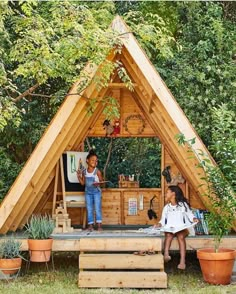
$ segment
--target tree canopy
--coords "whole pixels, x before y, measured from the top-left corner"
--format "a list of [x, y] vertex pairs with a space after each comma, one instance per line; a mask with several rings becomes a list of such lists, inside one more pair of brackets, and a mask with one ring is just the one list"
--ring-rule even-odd
[[[217, 2], [123, 1], [88, 2], [84, 1], [6, 1], [0, 1], [0, 145], [0, 198], [3, 198], [13, 181], [32, 152], [39, 139], [63, 100], [70, 87], [80, 76], [81, 72], [88, 60], [100, 65], [114, 44], [119, 44], [119, 38], [108, 27], [116, 14], [121, 15], [129, 26], [197, 131], [212, 152], [214, 157], [235, 189], [235, 160], [236, 148], [235, 125], [236, 100], [235, 96], [236, 80], [235, 64], [236, 60], [235, 44], [236, 32], [236, 13], [235, 2]], [[104, 80], [98, 81], [104, 84], [112, 66], [120, 66], [108, 64], [104, 72]], [[146, 149], [151, 151], [153, 142], [148, 141]], [[134, 141], [134, 148], [138, 148], [138, 142]], [[139, 164], [145, 166], [145, 160]]]

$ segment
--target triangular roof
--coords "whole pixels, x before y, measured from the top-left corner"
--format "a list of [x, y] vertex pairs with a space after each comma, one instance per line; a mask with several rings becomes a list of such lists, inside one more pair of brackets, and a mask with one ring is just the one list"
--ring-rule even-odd
[[[95, 110], [92, 116], [87, 116], [87, 105], [89, 97], [104, 97], [109, 91], [111, 85], [98, 91], [96, 87], [95, 83], [91, 82], [89, 86], [79, 95], [76, 94], [77, 90], [77, 83], [73, 86], [69, 93], [75, 95], [67, 95], [63, 103], [19, 175], [1, 204], [0, 211], [0, 232], [5, 233], [10, 230], [15, 230], [25, 224], [28, 218], [35, 210], [39, 206], [46, 202], [50, 193], [52, 194], [53, 189], [56, 165], [62, 153], [66, 150], [77, 150], [80, 145], [89, 133], [96, 122], [97, 118], [101, 115], [104, 106], [100, 101], [96, 105]], [[150, 125], [155, 135], [159, 137], [162, 142], [177, 164], [179, 169], [192, 188], [200, 198], [205, 189], [200, 185], [202, 175], [196, 171], [197, 157], [189, 160], [189, 155], [188, 148], [184, 146], [179, 146], [175, 138], [176, 134], [183, 133], [187, 139], [196, 138], [196, 142], [193, 147], [197, 150], [201, 150], [211, 158], [209, 153], [189, 121], [167, 87], [129, 29], [118, 15], [112, 23], [112, 28], [120, 32], [123, 44], [121, 53], [112, 52], [106, 59], [113, 60], [117, 58], [121, 61], [135, 84], [134, 90], [132, 94], [136, 103], [139, 107], [148, 124]], [[97, 74], [99, 74], [99, 67], [89, 65], [85, 68], [91, 79]], [[206, 206], [209, 206], [209, 199], [204, 198], [203, 201]]]

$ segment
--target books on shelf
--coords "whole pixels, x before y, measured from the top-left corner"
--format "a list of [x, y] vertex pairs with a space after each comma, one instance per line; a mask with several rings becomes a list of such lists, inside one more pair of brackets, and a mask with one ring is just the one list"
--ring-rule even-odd
[[199, 222], [197, 224], [194, 229], [195, 229], [195, 233], [198, 235], [204, 235], [202, 234], [208, 235], [209, 233], [208, 226], [206, 218], [206, 214], [209, 213], [205, 210], [193, 209], [193, 212], [196, 218], [198, 218]]

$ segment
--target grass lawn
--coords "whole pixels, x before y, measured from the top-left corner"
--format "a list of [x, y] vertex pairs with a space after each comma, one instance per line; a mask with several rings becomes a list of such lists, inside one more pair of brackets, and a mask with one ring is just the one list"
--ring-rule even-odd
[[47, 272], [45, 268], [44, 264], [32, 263], [28, 272], [29, 273], [25, 273], [25, 267], [22, 268], [21, 275], [14, 281], [8, 282], [4, 280], [0, 280], [0, 293], [3, 294], [39, 293], [48, 294], [60, 294], [65, 293], [72, 294], [76, 293], [93, 294], [103, 293], [120, 294], [127, 294], [170, 293], [188, 293], [221, 294], [236, 293], [236, 282], [226, 286], [215, 286], [207, 284], [203, 281], [200, 268], [195, 253], [191, 252], [187, 252], [187, 267], [185, 271], [176, 270], [179, 256], [177, 252], [172, 255], [172, 261], [167, 264], [165, 270], [168, 275], [168, 289], [162, 289], [106, 289], [102, 288], [98, 289], [79, 289], [77, 284], [78, 276], [78, 255], [75, 253], [54, 253], [55, 272]]

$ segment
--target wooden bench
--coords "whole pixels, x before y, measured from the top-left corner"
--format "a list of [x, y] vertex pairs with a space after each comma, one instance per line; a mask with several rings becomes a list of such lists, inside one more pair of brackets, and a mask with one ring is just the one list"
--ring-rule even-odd
[[[164, 263], [163, 256], [161, 253], [162, 242], [160, 238], [151, 239], [135, 238], [125, 239], [119, 238], [82, 238], [80, 242], [79, 269], [78, 284], [80, 288], [154, 288], [167, 288], [167, 275], [164, 271]], [[135, 251], [143, 251], [147, 252], [144, 256], [134, 254]], [[149, 255], [148, 251], [151, 252], [155, 251], [155, 254]]]

